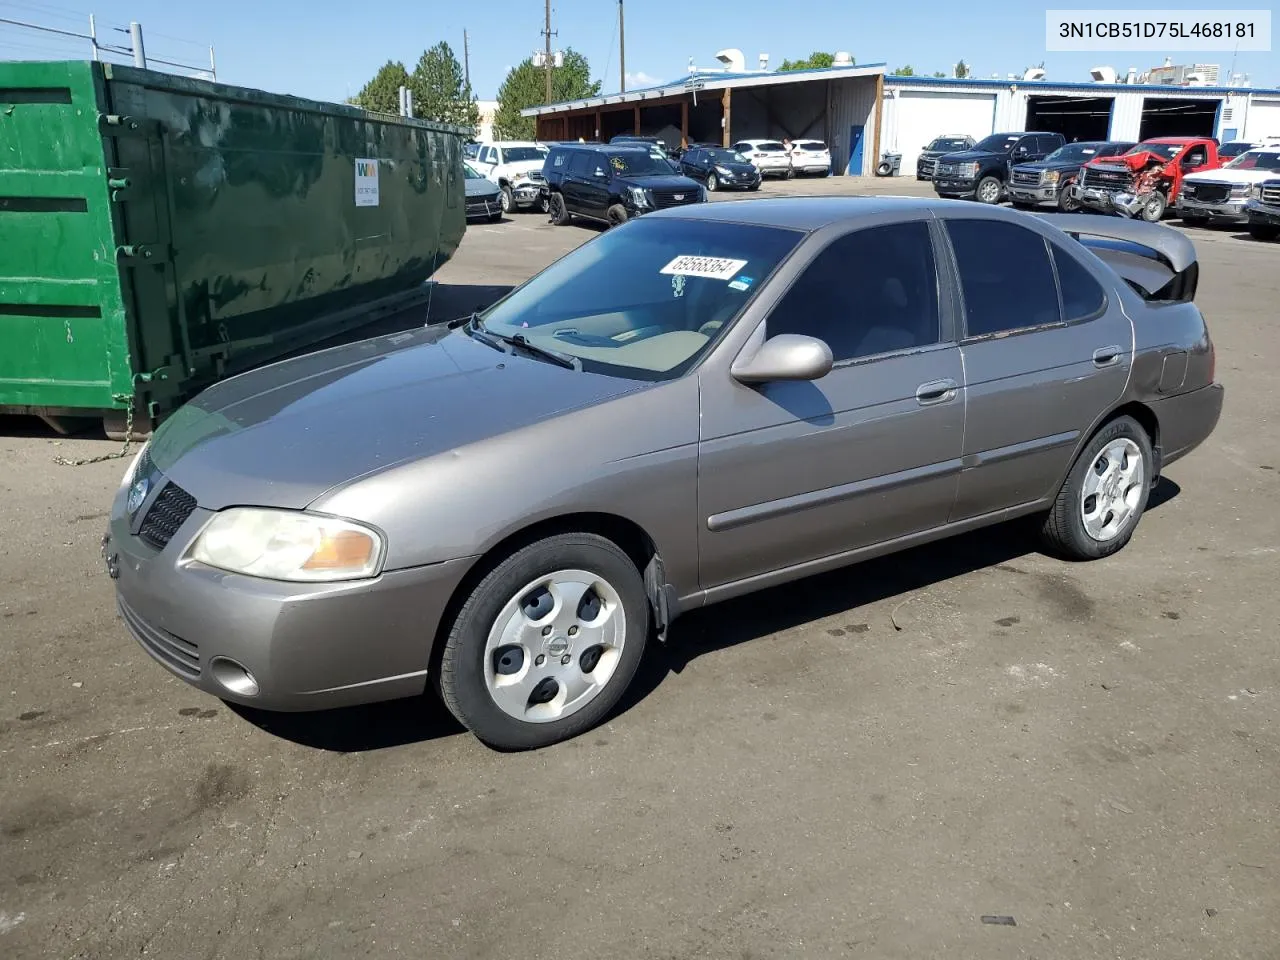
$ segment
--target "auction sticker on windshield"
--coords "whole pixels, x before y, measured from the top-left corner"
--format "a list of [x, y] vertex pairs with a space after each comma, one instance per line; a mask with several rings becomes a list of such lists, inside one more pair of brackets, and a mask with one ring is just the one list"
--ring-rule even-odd
[[677, 274], [689, 277], [698, 277], [728, 281], [743, 267], [747, 264], [746, 260], [689, 255], [682, 255], [676, 257], [659, 271], [663, 274]]

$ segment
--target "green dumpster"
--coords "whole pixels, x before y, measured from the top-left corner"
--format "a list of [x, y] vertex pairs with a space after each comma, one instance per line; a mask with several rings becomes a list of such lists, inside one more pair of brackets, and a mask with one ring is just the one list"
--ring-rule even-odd
[[454, 254], [466, 229], [461, 149], [469, 130], [117, 65], [75, 62], [0, 62], [0, 412], [37, 414], [57, 425], [62, 417], [102, 416], [110, 435], [121, 435], [127, 423], [136, 437], [199, 390], [220, 379], [396, 310], [407, 309], [427, 291], [426, 279]]

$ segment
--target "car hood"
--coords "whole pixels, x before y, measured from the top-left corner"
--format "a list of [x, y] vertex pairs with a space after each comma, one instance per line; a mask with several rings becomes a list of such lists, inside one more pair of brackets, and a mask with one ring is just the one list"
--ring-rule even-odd
[[619, 184], [647, 189], [674, 190], [687, 189], [693, 191], [699, 190], [699, 184], [685, 175], [671, 175], [639, 176], [623, 176], [618, 178]]
[[465, 178], [465, 195], [469, 197], [477, 196], [498, 195], [499, 189], [496, 184], [486, 179], [479, 179]]
[[1235, 169], [1229, 170], [1222, 168], [1188, 174], [1183, 177], [1183, 182], [1209, 182], [1247, 184], [1259, 183], [1280, 177], [1280, 171], [1252, 169]]
[[1046, 170], [1059, 172], [1078, 169], [1082, 166], [1082, 161], [1075, 160], [1071, 161], [1041, 161], [1024, 163], [1015, 165], [1014, 170], [1031, 171], [1039, 171]]
[[756, 172], [755, 166], [749, 162], [718, 162], [712, 165], [712, 170], [718, 167], [726, 169], [733, 173], [741, 175], [750, 175]]
[[497, 170], [503, 175], [510, 176], [521, 173], [528, 174], [536, 172], [541, 173], [543, 169], [545, 161], [544, 159], [514, 162], [504, 164]]
[[647, 383], [570, 370], [526, 356], [500, 354], [459, 330], [451, 332], [441, 325], [358, 342], [280, 362], [218, 383], [175, 412], [152, 436], [150, 454], [157, 467], [208, 510], [243, 504], [301, 509], [334, 487], [410, 460], [447, 452], [576, 409], [649, 387]]
[[1091, 161], [1086, 165], [1092, 168], [1110, 168], [1116, 170], [1127, 169], [1131, 171], [1139, 171], [1153, 163], [1162, 165], [1174, 162], [1173, 160], [1168, 160], [1161, 154], [1145, 150], [1137, 153], [1125, 154], [1118, 157], [1098, 158]]

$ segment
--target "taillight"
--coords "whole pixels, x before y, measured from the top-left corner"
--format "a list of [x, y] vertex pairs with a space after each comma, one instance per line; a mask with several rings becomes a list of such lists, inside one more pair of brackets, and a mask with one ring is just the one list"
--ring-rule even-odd
[[1211, 338], [1209, 341], [1209, 361], [1208, 382], [1211, 384], [1216, 382], [1215, 376], [1216, 370], [1216, 351]]

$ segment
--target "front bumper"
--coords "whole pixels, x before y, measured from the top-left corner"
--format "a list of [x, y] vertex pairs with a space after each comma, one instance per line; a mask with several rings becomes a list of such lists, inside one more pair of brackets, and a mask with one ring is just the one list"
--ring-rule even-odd
[[950, 197], [972, 197], [976, 195], [978, 181], [976, 179], [962, 178], [949, 175], [945, 176], [934, 176], [933, 185], [936, 193], [941, 196]]
[[1280, 206], [1264, 204], [1261, 200], [1251, 199], [1246, 203], [1246, 212], [1249, 223], [1276, 226], [1280, 226]]
[[488, 218], [501, 213], [501, 202], [498, 194], [490, 197], [476, 198], [467, 198], [465, 205], [467, 219], [476, 218]]
[[1246, 208], [1247, 198], [1240, 198], [1217, 202], [1206, 202], [1193, 199], [1180, 197], [1176, 206], [1176, 211], [1180, 217], [1187, 215], [1239, 221], [1247, 220], [1247, 213]]
[[1074, 197], [1081, 205], [1098, 211], [1110, 213], [1116, 211], [1115, 198], [1124, 191], [1095, 187], [1083, 187], [1077, 184], [1070, 188]]
[[760, 184], [762, 180], [762, 174], [758, 169], [749, 174], [732, 174], [727, 176], [716, 170], [715, 174], [720, 188], [737, 188], [744, 189]]
[[[180, 560], [184, 550], [212, 513], [197, 507], [164, 549], [158, 551], [130, 533], [121, 492], [117, 495], [102, 553], [110, 576], [114, 579], [118, 612], [132, 636], [150, 656], [182, 681], [218, 698], [272, 711], [318, 710], [418, 695], [424, 690], [431, 649], [444, 609], [471, 561], [463, 559], [418, 568], [385, 572], [371, 580], [326, 584], [287, 583], [243, 576]], [[241, 671], [247, 671], [253, 682], [244, 684]]]
[[523, 209], [540, 204], [543, 184], [535, 181], [523, 180], [511, 184], [513, 204], [518, 208]]
[[1006, 188], [1007, 195], [1013, 201], [1025, 203], [1056, 203], [1058, 196], [1058, 183], [1044, 183], [1037, 185], [1020, 185], [1009, 183]]

